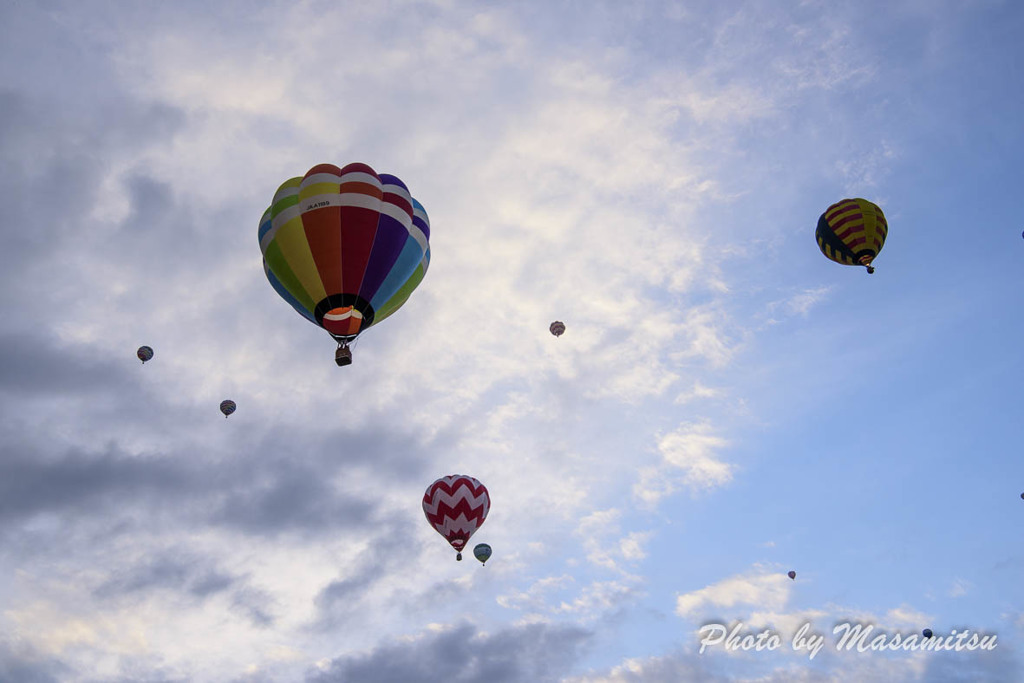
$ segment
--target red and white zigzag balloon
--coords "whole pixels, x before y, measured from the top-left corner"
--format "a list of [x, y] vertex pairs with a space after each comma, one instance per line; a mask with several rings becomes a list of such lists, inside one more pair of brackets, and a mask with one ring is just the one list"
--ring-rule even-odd
[[436, 480], [426, 490], [422, 504], [423, 509], [429, 523], [460, 553], [458, 559], [461, 559], [461, 552], [472, 535], [485, 521], [490, 505], [488, 492], [485, 486], [475, 478], [464, 475], [450, 475]]

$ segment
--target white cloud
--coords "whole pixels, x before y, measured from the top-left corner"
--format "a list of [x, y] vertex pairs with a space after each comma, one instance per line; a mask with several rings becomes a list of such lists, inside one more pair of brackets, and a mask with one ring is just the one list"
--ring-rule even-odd
[[954, 598], [966, 596], [973, 587], [971, 582], [961, 578], [956, 578], [947, 593], [949, 597], [953, 597]]
[[863, 194], [875, 189], [890, 174], [890, 168], [899, 156], [892, 143], [883, 139], [875, 146], [865, 151], [852, 154], [845, 155], [835, 163], [835, 168], [847, 187], [850, 194]]
[[619, 548], [623, 558], [632, 561], [637, 561], [647, 558], [647, 553], [644, 547], [654, 534], [651, 532], [632, 532], [619, 541]]
[[793, 25], [786, 28], [795, 43], [806, 48], [797, 52], [781, 55], [774, 61], [774, 67], [796, 90], [815, 89], [832, 91], [858, 83], [863, 84], [869, 82], [877, 72], [876, 58], [871, 54], [859, 49], [857, 33], [837, 18], [831, 26], [823, 27], [819, 26]]
[[592, 621], [620, 607], [625, 603], [636, 599], [638, 576], [629, 580], [595, 581], [580, 592], [580, 594], [570, 602], [563, 601], [555, 611], [560, 614], [570, 614], [574, 615], [583, 622]]
[[[806, 316], [811, 309], [826, 299], [831, 290], [831, 286], [821, 286], [813, 289], [806, 289], [793, 295], [781, 303], [783, 308], [792, 315]], [[774, 302], [769, 305], [769, 309], [773, 309], [779, 302]]]
[[654, 534], [649, 531], [632, 531], [622, 536], [620, 520], [622, 516], [620, 509], [609, 509], [594, 512], [580, 520], [576, 534], [583, 539], [583, 546], [587, 553], [587, 559], [595, 565], [621, 573], [626, 573], [619, 565], [619, 559], [634, 563], [642, 560], [647, 556], [644, 547]]
[[675, 610], [676, 614], [683, 617], [700, 619], [703, 611], [725, 608], [732, 608], [738, 605], [757, 606], [778, 611], [788, 602], [791, 590], [791, 582], [783, 572], [768, 572], [762, 568], [758, 568], [751, 572], [727, 578], [698, 590], [677, 596]]
[[699, 381], [695, 381], [692, 388], [677, 395], [674, 401], [677, 404], [684, 404], [703, 399], [708, 399], [721, 397], [725, 395], [725, 390], [706, 386]]
[[544, 612], [549, 611], [550, 607], [547, 596], [554, 592], [568, 588], [575, 580], [569, 574], [556, 577], [548, 577], [535, 581], [524, 591], [497, 596], [497, 603], [504, 608], [525, 610], [536, 612]]
[[634, 485], [633, 494], [646, 504], [652, 505], [684, 486], [696, 491], [711, 489], [729, 483], [733, 476], [733, 466], [719, 459], [716, 451], [728, 446], [728, 440], [714, 433], [710, 421], [683, 424], [675, 431], [660, 438], [658, 442], [658, 450], [663, 460], [660, 465], [641, 468], [639, 481]]

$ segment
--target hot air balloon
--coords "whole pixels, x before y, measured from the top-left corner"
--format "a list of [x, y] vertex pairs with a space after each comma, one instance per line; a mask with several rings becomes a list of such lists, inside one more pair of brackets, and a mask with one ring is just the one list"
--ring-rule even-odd
[[887, 235], [887, 223], [882, 211], [878, 206], [864, 199], [844, 199], [829, 207], [819, 218], [815, 235], [819, 248], [826, 257], [838, 263], [846, 265], [862, 265], [866, 267], [869, 274], [874, 272], [872, 262], [882, 249]]
[[456, 560], [462, 560], [461, 552], [472, 535], [485, 521], [490, 505], [489, 497], [486, 487], [473, 477], [462, 475], [451, 475], [437, 479], [427, 488], [422, 503], [423, 510], [429, 523], [448, 541], [457, 552]]
[[476, 545], [473, 551], [476, 558], [484, 565], [490, 557], [492, 553], [491, 547], [487, 544], [482, 543]]
[[349, 344], [368, 328], [387, 318], [403, 305], [422, 280], [430, 262], [429, 221], [425, 210], [396, 176], [377, 173], [367, 164], [353, 163], [340, 168], [330, 164], [315, 165], [302, 177], [291, 178], [281, 185], [260, 222], [258, 233], [266, 276], [277, 293], [303, 317], [326, 330], [338, 343], [335, 361], [340, 367], [351, 363]]
[[220, 403], [220, 411], [224, 414], [226, 418], [233, 413], [234, 413], [237, 407], [235, 402], [232, 400], [225, 400]]
[[789, 571], [787, 575], [791, 580], [795, 580], [796, 576], [796, 572], [791, 570], [792, 571]]
[[565, 326], [563, 322], [559, 321], [554, 321], [556, 322], [552, 322], [549, 328], [551, 334], [557, 337], [561, 336], [565, 331]]
[[153, 358], [154, 352], [152, 348], [144, 345], [140, 347], [137, 351], [137, 357], [141, 360], [143, 364]]
[[1021, 493], [1021, 498], [1024, 499], [1024, 492]]
[[927, 628], [926, 628], [922, 631], [922, 635], [927, 639], [929, 639], [933, 637], [933, 633], [931, 629]]

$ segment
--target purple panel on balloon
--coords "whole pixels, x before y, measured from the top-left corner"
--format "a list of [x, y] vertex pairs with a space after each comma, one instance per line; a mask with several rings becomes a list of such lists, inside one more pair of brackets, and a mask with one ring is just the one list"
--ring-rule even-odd
[[[405, 185], [396, 177], [388, 174], [379, 174], [384, 192], [382, 199], [382, 209], [377, 228], [376, 236], [360, 289], [360, 295], [367, 301], [372, 300], [396, 262], [409, 237], [408, 225], [412, 224], [412, 209], [411, 198]], [[393, 216], [386, 213], [385, 208], [392, 210]]]

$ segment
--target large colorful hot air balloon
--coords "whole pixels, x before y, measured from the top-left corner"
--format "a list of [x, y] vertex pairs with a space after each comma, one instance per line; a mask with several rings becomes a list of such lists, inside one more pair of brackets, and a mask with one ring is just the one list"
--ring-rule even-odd
[[473, 551], [476, 558], [484, 565], [492, 554], [492, 549], [488, 544], [482, 543], [476, 545]]
[[223, 400], [220, 405], [220, 411], [224, 414], [225, 418], [234, 413], [237, 407], [236, 403], [232, 400]]
[[448, 541], [457, 552], [457, 561], [462, 559], [461, 552], [475, 531], [485, 522], [490, 506], [489, 496], [485, 486], [473, 477], [462, 475], [450, 475], [436, 480], [426, 490], [422, 503], [423, 510], [429, 523]]
[[396, 176], [377, 173], [367, 164], [353, 163], [342, 168], [326, 163], [312, 167], [303, 177], [294, 177], [281, 185], [260, 222], [258, 234], [267, 277], [276, 291], [303, 317], [326, 330], [339, 344], [336, 359], [338, 366], [352, 363], [348, 344], [368, 328], [387, 318], [403, 305], [422, 280], [430, 262], [429, 221], [425, 210]]
[[866, 267], [869, 274], [874, 272], [874, 268], [871, 264], [883, 247], [887, 234], [887, 224], [882, 210], [876, 205], [864, 199], [844, 199], [829, 207], [819, 218], [815, 235], [819, 248], [827, 258], [844, 265], [862, 265]]
[[144, 345], [140, 347], [137, 351], [137, 357], [141, 360], [143, 364], [154, 357], [154, 352], [152, 348]]

